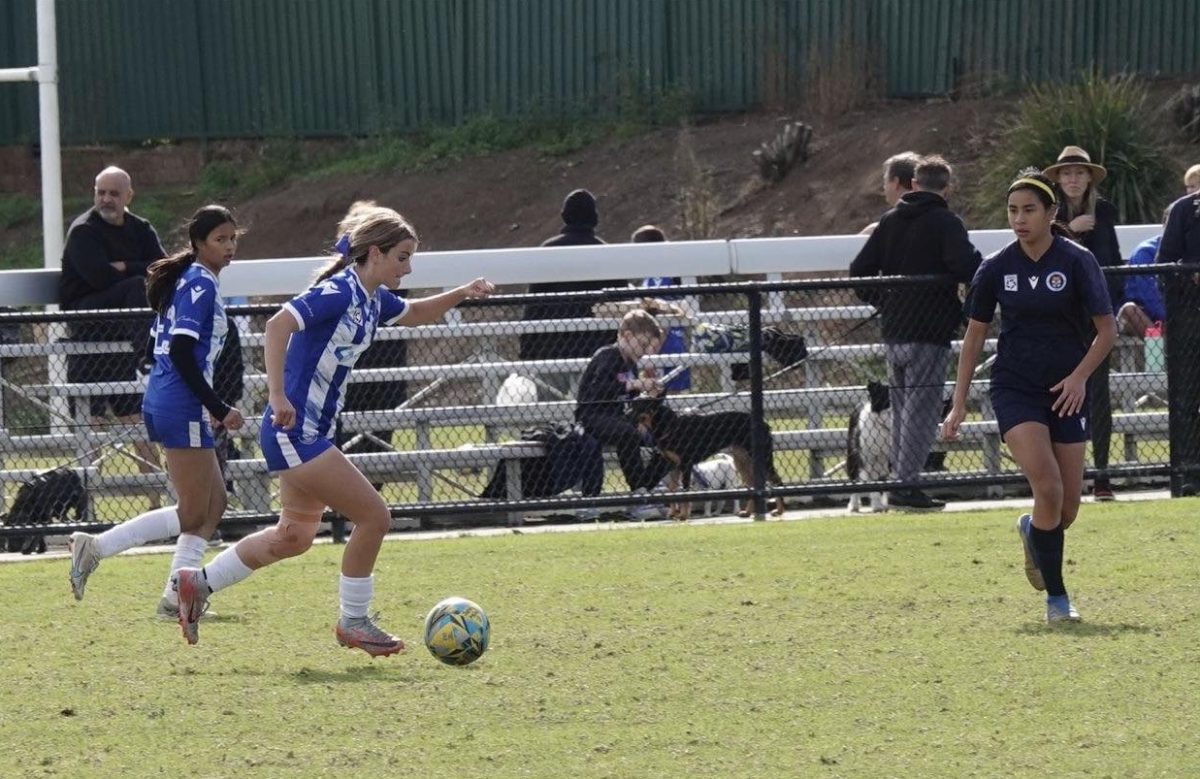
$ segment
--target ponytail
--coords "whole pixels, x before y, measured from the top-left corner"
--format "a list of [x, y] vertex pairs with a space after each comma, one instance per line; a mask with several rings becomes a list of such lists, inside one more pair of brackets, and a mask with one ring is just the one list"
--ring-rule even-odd
[[351, 265], [354, 261], [348, 256], [337, 256], [332, 258], [329, 262], [322, 266], [314, 280], [314, 284], [324, 281], [335, 275]]
[[193, 248], [156, 261], [149, 266], [146, 281], [146, 293], [151, 308], [161, 315], [165, 315], [170, 306], [177, 282], [186, 269], [197, 260]]

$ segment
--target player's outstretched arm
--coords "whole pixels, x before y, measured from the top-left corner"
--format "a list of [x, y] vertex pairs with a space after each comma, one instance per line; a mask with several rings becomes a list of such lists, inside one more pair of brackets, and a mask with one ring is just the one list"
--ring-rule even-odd
[[482, 278], [478, 278], [469, 283], [440, 294], [408, 301], [408, 310], [398, 323], [409, 326], [439, 323], [450, 309], [467, 300], [486, 298], [496, 290], [493, 284]]

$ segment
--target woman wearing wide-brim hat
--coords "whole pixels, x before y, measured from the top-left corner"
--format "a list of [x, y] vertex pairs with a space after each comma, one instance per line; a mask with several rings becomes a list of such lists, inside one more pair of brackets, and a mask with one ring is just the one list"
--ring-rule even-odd
[[[1100, 196], [1097, 185], [1107, 177], [1107, 168], [1092, 161], [1087, 151], [1077, 146], [1066, 146], [1054, 164], [1044, 169], [1044, 174], [1057, 184], [1060, 194], [1057, 220], [1066, 224], [1076, 240], [1090, 250], [1102, 268], [1120, 266], [1123, 262], [1115, 229], [1119, 214], [1114, 205]], [[1093, 497], [1100, 501], [1112, 500], [1114, 496], [1107, 474], [1112, 424], [1111, 398], [1109, 388], [1110, 359], [1106, 358], [1093, 374], [1088, 383], [1090, 430], [1094, 464], [1098, 473], [1093, 485]], [[1124, 296], [1124, 282], [1121, 276], [1107, 275], [1106, 279], [1114, 311], [1118, 309]]]

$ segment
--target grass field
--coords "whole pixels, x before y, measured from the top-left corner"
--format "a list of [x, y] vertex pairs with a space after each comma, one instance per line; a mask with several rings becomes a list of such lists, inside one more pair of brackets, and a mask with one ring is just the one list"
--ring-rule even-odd
[[[177, 629], [150, 616], [168, 563], [165, 556], [123, 557], [103, 563], [81, 604], [70, 600], [64, 560], [0, 566], [0, 734], [0, 777], [277, 777], [460, 774], [549, 777], [795, 776], [800, 777], [1182, 777], [1200, 775], [1197, 619], [1197, 500], [1172, 502], [1087, 506], [1067, 542], [1067, 582], [1086, 622], [1052, 628], [1044, 625], [1042, 599], [1025, 584], [1012, 512], [854, 518], [712, 526], [631, 527], [619, 530], [388, 543], [378, 565], [376, 602], [386, 625], [412, 641], [407, 654], [374, 661], [333, 644], [339, 549], [325, 545], [218, 595], [197, 647], [185, 646]], [[494, 629], [489, 654], [465, 670], [441, 666], [419, 645], [418, 630], [427, 607], [449, 593], [472, 597], [489, 611]]]

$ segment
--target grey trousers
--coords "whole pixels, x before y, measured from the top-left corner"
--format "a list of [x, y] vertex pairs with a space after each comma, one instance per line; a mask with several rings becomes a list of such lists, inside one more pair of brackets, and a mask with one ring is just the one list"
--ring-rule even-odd
[[887, 343], [886, 353], [889, 369], [890, 397], [893, 411], [891, 456], [895, 478], [904, 481], [912, 481], [917, 479], [932, 447], [942, 415], [944, 386], [950, 350], [948, 346], [922, 343]]

